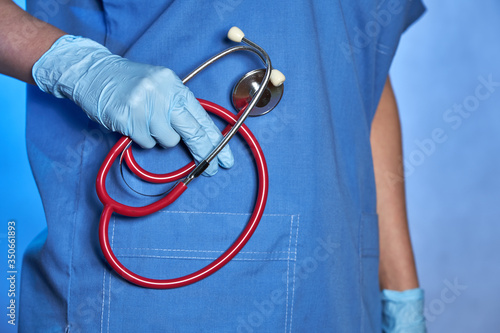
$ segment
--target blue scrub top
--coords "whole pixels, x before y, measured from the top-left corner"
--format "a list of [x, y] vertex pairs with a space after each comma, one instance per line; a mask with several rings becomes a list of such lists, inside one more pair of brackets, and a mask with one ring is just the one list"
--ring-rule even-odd
[[[381, 315], [378, 276], [378, 233], [374, 179], [369, 137], [371, 124], [401, 33], [424, 11], [420, 1], [379, 0], [299, 1], [244, 1], [238, 0], [192, 1], [73, 0], [48, 2], [28, 0], [28, 11], [72, 34], [91, 38], [130, 60], [169, 67], [182, 77], [207, 58], [233, 44], [224, 37], [229, 27], [236, 25], [268, 51], [274, 66], [286, 74], [285, 93], [279, 106], [269, 114], [246, 121], [261, 144], [268, 163], [270, 182], [267, 209], [252, 239], [235, 259], [215, 274], [196, 284], [173, 290], [151, 290], [132, 285], [115, 274], [104, 261], [99, 245], [97, 231], [102, 206], [95, 192], [95, 179], [100, 165], [119, 135], [107, 131], [92, 121], [72, 102], [55, 98], [30, 86], [28, 90], [27, 138], [29, 158], [44, 206], [48, 227], [32, 244], [24, 259], [19, 332], [380, 332]], [[112, 217], [109, 232], [115, 255], [134, 272], [153, 278], [172, 278], [190, 273], [210, 263], [229, 247], [246, 223], [254, 203], [256, 174], [249, 151], [239, 138], [230, 143], [236, 159], [234, 168], [220, 171], [215, 177], [196, 179], [179, 200], [162, 211], [143, 218]], [[263, 66], [253, 54], [239, 53], [224, 59], [188, 83], [196, 96], [231, 108], [229, 91], [244, 73]], [[134, 150], [140, 165], [153, 172], [167, 172], [182, 166], [190, 159], [183, 145], [170, 149]], [[126, 189], [116, 165], [106, 182], [112, 196], [135, 206], [152, 202]], [[149, 193], [160, 193], [166, 186], [145, 184], [126, 175], [134, 189]]]

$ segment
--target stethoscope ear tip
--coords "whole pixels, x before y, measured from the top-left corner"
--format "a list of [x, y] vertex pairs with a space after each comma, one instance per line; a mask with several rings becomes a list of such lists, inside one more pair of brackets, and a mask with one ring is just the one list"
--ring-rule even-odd
[[228, 32], [227, 37], [232, 41], [237, 42], [241, 42], [245, 35], [242, 30], [235, 26], [233, 26]]
[[270, 80], [273, 85], [277, 87], [282, 85], [285, 82], [286, 78], [284, 74], [278, 70], [276, 69], [272, 69], [270, 77]]

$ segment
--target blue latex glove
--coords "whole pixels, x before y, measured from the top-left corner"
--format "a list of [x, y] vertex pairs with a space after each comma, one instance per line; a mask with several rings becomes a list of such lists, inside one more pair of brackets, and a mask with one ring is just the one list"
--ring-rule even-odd
[[[59, 98], [69, 98], [81, 107], [90, 118], [110, 130], [119, 132], [127, 136], [144, 148], [153, 148], [157, 142], [164, 147], [176, 146], [181, 136], [197, 162], [203, 160], [221, 140], [222, 136], [219, 130], [188, 88], [184, 85], [174, 72], [166, 68], [133, 62], [111, 53], [107, 48], [87, 38], [66, 35], [58, 39], [54, 44], [35, 64], [32, 71], [33, 77], [40, 89]], [[227, 145], [218, 155], [218, 163], [225, 168], [231, 167], [234, 161], [230, 150]], [[215, 158], [205, 172], [208, 176], [215, 174], [218, 168]]]
[[422, 289], [417, 288], [400, 292], [401, 291], [383, 290], [381, 293], [383, 311], [382, 324], [383, 332], [406, 333], [425, 333], [426, 331], [424, 312], [424, 294]]

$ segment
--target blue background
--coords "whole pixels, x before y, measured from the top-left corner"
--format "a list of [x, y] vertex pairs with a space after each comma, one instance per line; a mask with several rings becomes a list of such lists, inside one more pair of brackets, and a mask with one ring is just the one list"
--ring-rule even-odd
[[[496, 0], [463, 1], [451, 0], [424, 0], [428, 10], [424, 17], [405, 34], [392, 67], [392, 78], [399, 104], [403, 131], [409, 218], [421, 283], [426, 292], [426, 306], [429, 332], [498, 332], [500, 328], [500, 245], [498, 241], [500, 230], [500, 86], [496, 87], [490, 97], [469, 108], [474, 109], [467, 118], [461, 117], [461, 124], [444, 120], [455, 104], [471, 103], [480, 83], [478, 77], [492, 77], [493, 81], [500, 83], [500, 42], [498, 35], [500, 28], [500, 3]], [[429, 146], [424, 150], [418, 146], [432, 138], [432, 131], [440, 128], [448, 140], [435, 144], [434, 151]], [[458, 283], [459, 288], [449, 288]]]
[[[500, 246], [497, 240], [500, 234], [500, 103], [500, 85], [488, 97], [469, 107], [475, 110], [466, 113], [457, 120], [459, 114], [449, 110], [454, 106], [473, 101], [476, 90], [481, 84], [480, 77], [500, 83], [500, 41], [497, 36], [500, 29], [500, 3], [495, 0], [461, 1], [453, 0], [426, 0], [428, 11], [422, 19], [405, 34], [395, 59], [391, 72], [394, 87], [399, 103], [404, 139], [404, 159], [407, 187], [408, 212], [421, 284], [426, 292], [426, 314], [429, 332], [496, 332], [500, 327], [500, 282]], [[45, 225], [43, 210], [29, 167], [25, 147], [25, 84], [0, 75], [0, 104], [3, 108], [1, 121], [2, 145], [0, 219], [0, 253], [7, 253], [6, 233], [8, 220], [15, 220], [17, 228], [17, 261], [19, 270], [21, 256], [29, 242]], [[8, 282], [3, 277], [0, 282], [0, 331], [8, 333], [17, 331], [6, 323]], [[444, 140], [434, 141], [432, 132], [438, 130]], [[0, 262], [0, 272], [7, 272], [5, 256]], [[455, 117], [453, 122], [446, 119], [446, 115]]]
[[[0, 105], [2, 109], [0, 123], [1, 143], [0, 190], [0, 273], [0, 332], [9, 333], [17, 331], [17, 316], [20, 312], [16, 311], [16, 328], [8, 324], [7, 309], [9, 300], [7, 294], [9, 289], [7, 269], [7, 221], [16, 221], [16, 259], [17, 277], [16, 296], [18, 296], [20, 283], [20, 272], [22, 255], [28, 244], [45, 226], [45, 219], [41, 202], [32, 176], [27, 157], [25, 138], [25, 83], [0, 75]], [[24, 8], [26, 0], [16, 0], [15, 2]], [[18, 306], [18, 297], [16, 301]]]

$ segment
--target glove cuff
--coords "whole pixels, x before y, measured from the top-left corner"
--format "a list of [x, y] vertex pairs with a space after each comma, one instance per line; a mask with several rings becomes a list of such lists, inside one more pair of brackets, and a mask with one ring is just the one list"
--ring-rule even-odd
[[69, 35], [64, 35], [57, 40], [40, 58], [34, 65], [32, 69], [32, 75], [38, 87], [43, 91], [51, 94], [59, 98], [68, 98], [73, 99], [74, 88], [82, 75], [97, 61], [103, 57], [111, 55], [110, 51], [100, 44], [84, 37]]
[[404, 291], [382, 290], [381, 295], [383, 310], [382, 318], [383, 332], [397, 332], [418, 333], [422, 333], [426, 332], [424, 313], [424, 294], [423, 290], [419, 288]]

